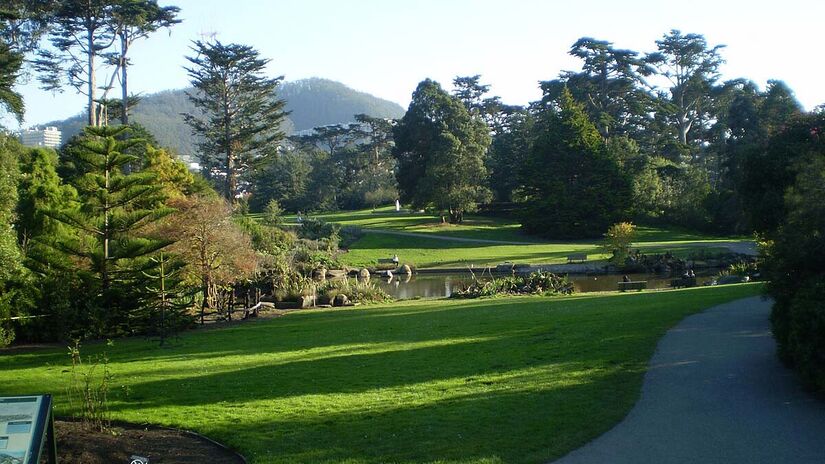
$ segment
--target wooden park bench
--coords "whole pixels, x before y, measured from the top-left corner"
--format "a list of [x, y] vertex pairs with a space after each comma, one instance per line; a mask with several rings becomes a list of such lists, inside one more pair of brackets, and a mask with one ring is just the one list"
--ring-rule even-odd
[[584, 263], [587, 259], [587, 254], [586, 254], [580, 253], [582, 254], [572, 254], [567, 256], [568, 263], [578, 262], [580, 263]]
[[623, 292], [629, 290], [635, 290], [640, 291], [647, 288], [647, 281], [630, 281], [628, 282], [618, 282], [618, 291]]

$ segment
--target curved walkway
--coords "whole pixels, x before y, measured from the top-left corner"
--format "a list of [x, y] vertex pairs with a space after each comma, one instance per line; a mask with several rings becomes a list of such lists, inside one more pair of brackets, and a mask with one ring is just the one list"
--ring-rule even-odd
[[754, 297], [715, 307], [685, 319], [662, 338], [645, 377], [640, 399], [625, 419], [607, 433], [556, 462], [565, 464], [582, 463], [658, 463], [726, 463], [825, 463], [825, 401], [816, 400], [801, 390], [792, 372], [784, 368], [777, 359], [769, 324], [770, 302]]

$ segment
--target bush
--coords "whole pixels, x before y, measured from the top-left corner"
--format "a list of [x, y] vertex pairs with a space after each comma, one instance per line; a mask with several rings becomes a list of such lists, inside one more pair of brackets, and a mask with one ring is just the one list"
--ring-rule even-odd
[[[793, 187], [786, 192], [785, 203], [787, 214], [784, 221], [763, 250], [765, 256], [764, 269], [769, 282], [767, 286], [768, 292], [775, 301], [771, 317], [773, 331], [778, 347], [779, 356], [785, 363], [796, 369], [806, 386], [820, 393], [825, 393], [825, 288], [825, 241], [822, 236], [825, 226], [825, 140], [821, 140], [822, 148], [820, 153], [805, 158], [805, 167], [800, 172]], [[812, 134], [805, 136], [820, 137]]]
[[488, 281], [477, 280], [473, 275], [473, 282], [467, 286], [454, 292], [450, 297], [457, 298], [475, 298], [502, 295], [516, 295], [533, 294], [544, 295], [571, 294], [574, 290], [572, 283], [565, 277], [560, 276], [547, 272], [538, 271], [525, 275], [517, 275], [500, 278], [494, 278]]
[[329, 223], [319, 219], [309, 217], [305, 217], [302, 221], [298, 234], [302, 238], [313, 240], [317, 240], [326, 239], [338, 243], [340, 227], [337, 224]]
[[108, 366], [108, 358], [105, 352], [95, 358], [89, 357], [88, 362], [84, 365], [81, 354], [79, 342], [75, 341], [73, 345], [69, 347], [69, 356], [71, 360], [71, 367], [69, 371], [70, 380], [66, 390], [66, 396], [71, 407], [79, 411], [79, 416], [84, 427], [91, 430], [102, 431], [110, 427], [109, 393], [114, 377]]
[[273, 226], [277, 226], [281, 224], [283, 220], [282, 216], [283, 214], [283, 210], [277, 200], [273, 199], [267, 203], [264, 211], [263, 218], [266, 224]]
[[389, 302], [393, 300], [388, 294], [374, 284], [366, 281], [358, 281], [354, 282], [349, 279], [337, 279], [335, 280], [329, 280], [320, 285], [318, 289], [319, 300], [323, 302], [332, 302], [337, 294], [344, 294], [351, 302], [366, 303], [364, 304]]
[[605, 242], [603, 247], [606, 252], [612, 254], [610, 260], [613, 264], [620, 265], [624, 265], [630, 253], [630, 248], [635, 237], [635, 225], [628, 222], [621, 222], [611, 226], [607, 231], [605, 235]]
[[278, 278], [273, 283], [274, 297], [279, 301], [294, 301], [300, 298], [312, 295], [315, 291], [315, 283], [311, 278], [302, 276], [301, 274], [289, 273]]
[[825, 392], [825, 305], [825, 283], [820, 279], [810, 279], [798, 289], [789, 302], [775, 303], [771, 319], [778, 343], [780, 357], [795, 369], [804, 384], [819, 392]]

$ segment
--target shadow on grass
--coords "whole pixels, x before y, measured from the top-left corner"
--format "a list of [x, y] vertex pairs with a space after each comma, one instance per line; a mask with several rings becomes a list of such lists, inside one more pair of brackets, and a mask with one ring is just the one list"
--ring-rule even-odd
[[242, 450], [251, 450], [256, 462], [307, 463], [420, 463], [429, 462], [494, 463], [544, 462], [560, 456], [567, 450], [583, 444], [606, 429], [605, 424], [591, 424], [582, 428], [583, 417], [604, 416], [605, 409], [616, 411], [609, 414], [607, 423], [617, 422], [623, 415], [622, 409], [631, 405], [636, 395], [607, 393], [613, 388], [625, 389], [623, 384], [634, 383], [627, 375], [607, 375], [592, 381], [555, 388], [512, 392], [500, 391], [491, 393], [481, 392], [444, 398], [429, 404], [410, 406], [397, 404], [392, 407], [371, 409], [366, 404], [362, 409], [312, 414], [283, 418], [276, 415], [247, 422], [241, 417], [225, 418], [207, 426], [208, 434]]

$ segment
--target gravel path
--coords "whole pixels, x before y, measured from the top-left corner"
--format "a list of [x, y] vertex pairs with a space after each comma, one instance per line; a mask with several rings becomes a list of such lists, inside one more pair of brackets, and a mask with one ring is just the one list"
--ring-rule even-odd
[[825, 401], [815, 399], [801, 390], [793, 374], [779, 363], [769, 325], [770, 302], [754, 297], [718, 306], [685, 319], [662, 338], [645, 377], [640, 400], [623, 421], [607, 433], [556, 462], [560, 464], [589, 463], [667, 464], [672, 463], [734, 464], [741, 463], [825, 463]]

